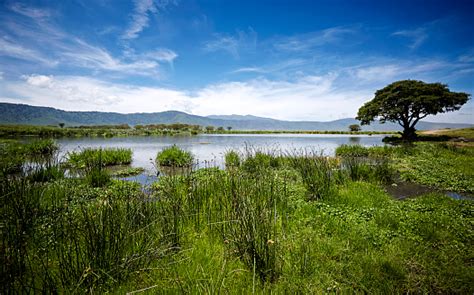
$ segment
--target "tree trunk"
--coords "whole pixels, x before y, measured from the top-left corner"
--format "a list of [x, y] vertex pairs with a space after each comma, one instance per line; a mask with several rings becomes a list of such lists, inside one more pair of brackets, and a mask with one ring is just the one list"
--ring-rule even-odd
[[412, 140], [416, 139], [417, 135], [416, 134], [416, 130], [415, 128], [410, 126], [410, 124], [403, 125], [404, 129], [402, 135], [402, 139], [405, 140]]

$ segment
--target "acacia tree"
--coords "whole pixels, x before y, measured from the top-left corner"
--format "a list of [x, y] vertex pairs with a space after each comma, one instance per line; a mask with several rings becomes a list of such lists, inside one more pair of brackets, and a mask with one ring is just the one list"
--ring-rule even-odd
[[446, 84], [436, 83], [426, 83], [422, 81], [410, 80], [401, 80], [393, 83], [381, 89], [376, 91], [375, 96], [372, 100], [366, 103], [359, 109], [356, 119], [360, 120], [362, 125], [367, 125], [378, 118], [381, 124], [389, 121], [398, 123], [403, 128], [402, 139], [412, 139], [416, 137], [415, 126], [420, 120], [430, 115], [435, 115], [439, 113], [449, 112], [458, 110], [468, 101], [470, 94], [459, 92], [451, 92]]
[[349, 131], [353, 132], [357, 132], [361, 130], [361, 129], [360, 125], [356, 124], [352, 124], [350, 125], [349, 126]]

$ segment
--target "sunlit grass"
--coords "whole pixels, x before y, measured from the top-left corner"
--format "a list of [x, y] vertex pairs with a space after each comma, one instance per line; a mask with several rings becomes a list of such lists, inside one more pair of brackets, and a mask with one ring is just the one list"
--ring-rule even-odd
[[[364, 163], [363, 172], [351, 173], [344, 159], [358, 157], [348, 148], [349, 152], [337, 158], [322, 157], [316, 153], [265, 153], [261, 151], [229, 157], [227, 169], [209, 168], [162, 176], [150, 189], [135, 183], [110, 179], [99, 156], [84, 167], [84, 177], [52, 177], [61, 166], [56, 159], [49, 159], [41, 177], [24, 170], [13, 172], [3, 168], [0, 180], [0, 283], [4, 293], [123, 293], [135, 291], [141, 293], [223, 293], [228, 294], [271, 293], [322, 293], [329, 292], [352, 293], [473, 293], [472, 252], [472, 227], [474, 203], [470, 201], [456, 201], [438, 193], [403, 201], [394, 200], [384, 190], [378, 175], [384, 174], [383, 162]], [[401, 159], [449, 159], [455, 167], [462, 167], [473, 158], [472, 150], [426, 144], [407, 147], [362, 151], [363, 157], [388, 157], [396, 167]], [[1, 149], [5, 159], [14, 159], [15, 151], [22, 146]], [[19, 162], [43, 161], [42, 157], [25, 157]]]

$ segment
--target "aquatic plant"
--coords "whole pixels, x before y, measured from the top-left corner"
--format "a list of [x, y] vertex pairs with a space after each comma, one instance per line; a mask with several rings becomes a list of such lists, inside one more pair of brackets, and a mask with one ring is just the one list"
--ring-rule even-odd
[[101, 166], [119, 165], [126, 164], [130, 164], [132, 160], [132, 150], [123, 148], [111, 148], [101, 149], [85, 148], [78, 152], [74, 151], [68, 153], [67, 158], [67, 163], [76, 168], [84, 168], [90, 166], [96, 166], [99, 161]]
[[157, 153], [156, 161], [160, 166], [183, 167], [187, 167], [192, 165], [193, 159], [193, 155], [188, 151], [182, 149], [175, 145], [163, 149]]
[[228, 151], [225, 155], [225, 165], [227, 168], [238, 167], [240, 166], [241, 162], [241, 161], [240, 157], [238, 153], [234, 151]]

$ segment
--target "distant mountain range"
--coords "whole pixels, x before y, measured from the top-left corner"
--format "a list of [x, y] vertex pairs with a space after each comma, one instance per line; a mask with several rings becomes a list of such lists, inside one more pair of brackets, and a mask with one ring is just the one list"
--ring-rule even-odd
[[[39, 107], [22, 104], [0, 103], [0, 124], [54, 125], [65, 122], [66, 126], [88, 125], [127, 124], [131, 125], [144, 124], [162, 124], [181, 123], [205, 126], [230, 127], [235, 130], [316, 130], [343, 131], [347, 130], [349, 125], [359, 123], [356, 119], [348, 118], [325, 122], [315, 121], [287, 121], [258, 117], [250, 115], [243, 116], [239, 115], [221, 115], [201, 116], [193, 115], [177, 111], [169, 111], [150, 113], [138, 113], [126, 114], [107, 112], [73, 112], [60, 110], [48, 107]], [[472, 124], [437, 123], [420, 121], [417, 126], [418, 130], [429, 130], [445, 128], [461, 128], [472, 127]], [[363, 130], [370, 131], [386, 131], [401, 130], [398, 124], [390, 123], [382, 124], [374, 123], [368, 126], [362, 126]]]

